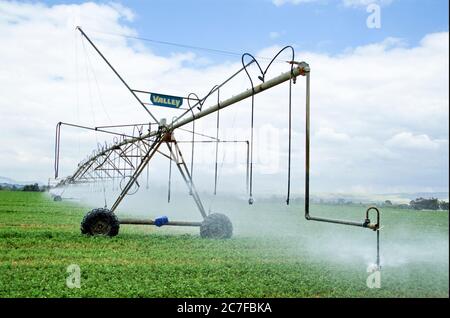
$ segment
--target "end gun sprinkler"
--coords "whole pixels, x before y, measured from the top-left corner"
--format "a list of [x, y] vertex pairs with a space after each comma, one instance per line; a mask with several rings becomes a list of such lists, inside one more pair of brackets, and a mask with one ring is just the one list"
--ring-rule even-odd
[[[380, 263], [380, 246], [379, 242], [380, 218], [380, 213], [378, 208], [374, 207], [367, 208], [364, 222], [360, 222], [318, 217], [314, 217], [310, 215], [310, 193], [309, 189], [310, 181], [309, 182], [310, 174], [310, 69], [309, 66], [303, 69], [304, 73], [299, 75], [304, 75], [306, 78], [306, 106], [305, 119], [306, 123], [305, 144], [305, 218], [308, 220], [331, 223], [362, 227], [374, 230], [377, 234], [377, 253], [376, 262], [378, 271], [381, 268]], [[377, 219], [376, 223], [371, 223], [369, 216], [369, 212], [372, 210], [376, 211], [377, 215]]]

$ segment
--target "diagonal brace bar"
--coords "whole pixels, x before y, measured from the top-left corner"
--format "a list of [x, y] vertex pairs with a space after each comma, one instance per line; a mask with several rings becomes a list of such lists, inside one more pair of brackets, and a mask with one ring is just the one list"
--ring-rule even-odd
[[122, 190], [119, 196], [111, 208], [111, 212], [114, 212], [115, 210], [126, 195], [133, 185], [137, 180], [139, 176], [155, 153], [157, 152], [159, 147], [166, 137], [167, 133], [163, 133], [165, 134], [157, 136], [157, 137], [148, 151], [137, 167], [135, 171], [126, 185]]
[[[206, 218], [207, 216], [206, 212], [196, 188], [193, 182], [192, 177], [182, 155], [181, 151], [177, 143], [172, 134], [171, 136], [171, 140], [166, 143], [172, 155], [172, 160], [176, 160], [176, 165], [182, 177], [189, 189], [189, 192], [192, 196], [203, 218]], [[170, 145], [173, 144], [173, 147]]]
[[90, 44], [95, 50], [111, 69], [124, 85], [130, 92], [152, 118], [155, 122], [155, 124], [159, 122], [139, 98], [136, 94], [119, 74], [106, 58], [91, 40], [85, 33], [81, 28], [82, 27], [78, 26], [75, 28], [80, 31], [80, 32], [87, 40]]

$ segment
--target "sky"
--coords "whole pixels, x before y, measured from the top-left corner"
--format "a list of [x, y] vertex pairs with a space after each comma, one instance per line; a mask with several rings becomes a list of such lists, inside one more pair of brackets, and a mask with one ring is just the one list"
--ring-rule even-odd
[[[256, 56], [264, 66], [285, 44], [295, 47], [295, 60], [308, 62], [311, 66], [312, 150], [311, 180], [312, 192], [383, 193], [448, 191], [449, 40], [448, 29], [448, 1], [440, 0], [333, 0], [123, 1], [114, 2], [54, 1], [0, 1], [0, 176], [22, 181], [35, 180], [45, 183], [52, 176], [55, 124], [61, 121], [93, 126], [148, 121], [148, 116], [75, 29], [79, 24], [133, 88], [183, 96], [195, 92], [201, 96], [241, 67], [240, 54], [248, 52]], [[254, 190], [257, 195], [286, 193], [287, 153], [288, 87], [286, 83], [255, 98], [255, 161]], [[293, 193], [300, 195], [304, 189], [304, 114], [305, 78], [299, 78], [293, 89], [293, 140], [292, 183]], [[79, 162], [108, 137], [67, 129], [62, 131], [61, 175], [71, 175]], [[245, 191], [245, 149], [237, 146], [220, 149], [220, 187], [227, 191]], [[220, 133], [222, 138], [248, 140], [250, 136], [250, 101], [246, 100], [222, 112]], [[195, 175], [199, 189], [209, 191], [214, 170], [214, 147], [197, 146]], [[251, 87], [247, 79], [242, 73], [221, 91], [222, 100]], [[168, 163], [159, 157], [150, 168], [155, 185], [167, 184]], [[196, 131], [215, 135], [215, 116], [197, 121]], [[268, 78], [289, 70], [288, 64], [283, 62], [272, 65]], [[158, 118], [172, 118], [177, 112], [159, 108], [152, 110]], [[236, 53], [220, 54], [191, 47], [201, 47]], [[163, 45], [153, 41], [177, 43], [185, 46]], [[123, 35], [154, 40], [144, 41], [123, 37]], [[280, 61], [290, 60], [289, 54], [281, 54]], [[179, 139], [189, 139], [190, 135], [179, 132]], [[184, 151], [190, 154], [190, 146], [184, 145]]]

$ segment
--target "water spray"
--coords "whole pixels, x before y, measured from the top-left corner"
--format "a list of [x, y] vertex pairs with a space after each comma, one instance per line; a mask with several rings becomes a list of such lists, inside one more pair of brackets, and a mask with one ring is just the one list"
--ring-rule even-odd
[[[310, 215], [310, 69], [309, 67], [305, 70], [306, 82], [306, 96], [305, 119], [306, 123], [305, 144], [305, 216], [306, 220], [323, 222], [367, 228], [376, 232], [377, 240], [377, 250], [376, 261], [377, 269], [380, 269], [380, 240], [379, 236], [380, 226], [380, 210], [376, 207], [369, 207], [366, 211], [365, 218], [363, 222], [327, 218], [315, 217]], [[376, 223], [371, 223], [369, 216], [369, 212], [373, 210], [376, 212]]]

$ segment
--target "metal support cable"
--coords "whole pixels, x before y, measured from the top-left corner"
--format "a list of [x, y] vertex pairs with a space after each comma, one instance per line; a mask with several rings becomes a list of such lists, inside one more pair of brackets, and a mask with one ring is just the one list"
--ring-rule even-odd
[[106, 58], [85, 33], [81, 28], [81, 27], [77, 26], [76, 29], [79, 30], [83, 37], [87, 39], [87, 40], [90, 44], [115, 74], [134, 97], [141, 105], [144, 109], [152, 118], [157, 124], [159, 122], [158, 121], [150, 111], [145, 106], [139, 98], [135, 93], [129, 86], [125, 81], [119, 74]]
[[192, 131], [193, 130], [190, 130], [182, 128], [176, 128], [178, 129], [182, 131], [183, 131], [196, 134], [196, 135], [208, 138], [213, 140], [214, 142], [216, 139], [215, 137], [200, 133]]
[[[239, 74], [247, 67], [251, 65], [251, 64], [255, 62], [253, 60], [247, 64], [230, 76], [224, 81], [220, 84], [213, 87], [208, 94], [205, 95], [202, 99], [198, 99], [196, 104], [193, 105], [192, 108], [198, 106], [199, 104], [201, 108], [202, 107], [208, 97], [214, 93], [215, 91], [219, 89]], [[174, 120], [173, 124], [175, 124], [191, 110], [189, 109], [182, 114]]]
[[264, 71], [262, 69], [255, 57], [248, 53], [243, 53], [241, 60], [243, 67], [248, 77], [252, 87], [252, 97], [251, 124], [250, 152], [250, 156], [249, 199], [249, 204], [253, 204], [253, 147], [254, 113], [254, 100], [255, 90], [252, 79], [244, 64], [244, 60], [245, 56], [250, 56], [257, 65], [261, 74], [258, 78], [264, 83], [267, 72], [272, 64], [283, 51], [287, 49], [291, 49], [292, 53], [291, 62], [287, 62], [291, 64], [291, 77], [289, 81], [289, 100], [288, 123], [289, 139], [288, 162], [287, 192], [286, 204], [289, 204], [290, 198], [291, 169], [291, 151], [292, 123], [291, 125], [292, 117], [292, 109], [291, 105], [292, 99], [292, 84], [293, 78], [295, 83], [294, 71], [295, 49], [291, 46], [285, 46], [275, 55], [269, 63]]
[[290, 198], [291, 176], [291, 160], [292, 146], [291, 148], [292, 142], [292, 78], [289, 82], [289, 100], [288, 131], [288, 160], [287, 191], [286, 203], [288, 206], [290, 202]]
[[149, 187], [149, 165], [147, 165], [146, 178], [146, 188], [148, 191]]
[[54, 165], [55, 179], [58, 178], [59, 171], [59, 167], [60, 149], [60, 138], [61, 122], [60, 122], [56, 125], [55, 142], [55, 158]]
[[172, 160], [173, 162], [172, 155], [173, 157], [172, 152], [170, 152], [169, 167], [168, 185], [168, 203], [170, 203], [171, 195], [171, 187], [172, 169]]
[[[192, 137], [191, 156], [191, 170], [190, 175], [191, 173], [191, 178], [193, 178], [194, 160], [194, 154], [195, 134], [195, 121], [192, 121]], [[195, 96], [195, 99], [198, 100], [200, 100], [199, 99], [198, 95], [194, 93], [190, 93], [188, 96], [187, 100], [189, 108], [193, 116], [195, 115], [193, 109], [197, 104], [191, 106], [190, 102], [191, 98], [191, 96]]]
[[256, 64], [260, 71], [263, 77], [258, 76], [259, 79], [264, 82], [264, 74], [260, 65], [253, 55], [248, 53], [244, 53], [241, 58], [242, 65], [248, 77], [251, 84], [252, 93], [251, 98], [251, 126], [250, 149], [250, 176], [249, 193], [249, 197], [248, 202], [251, 206], [254, 202], [253, 197], [253, 155], [254, 133], [254, 105], [255, 87], [252, 79], [250, 75], [244, 62], [245, 56], [249, 56]]
[[132, 138], [136, 138], [133, 136], [121, 133], [118, 133], [101, 129], [98, 128], [100, 127], [90, 127], [81, 125], [73, 124], [65, 122], [61, 122], [58, 124], [76, 128], [94, 131], [104, 133], [110, 134], [118, 136]]
[[219, 109], [217, 110], [216, 129], [216, 138], [215, 157], [215, 170], [214, 189], [214, 195], [218, 194], [217, 193], [217, 189], [218, 169], [218, 152], [219, 138], [220, 118], [220, 89], [218, 89], [217, 92], [217, 104], [219, 105]]

